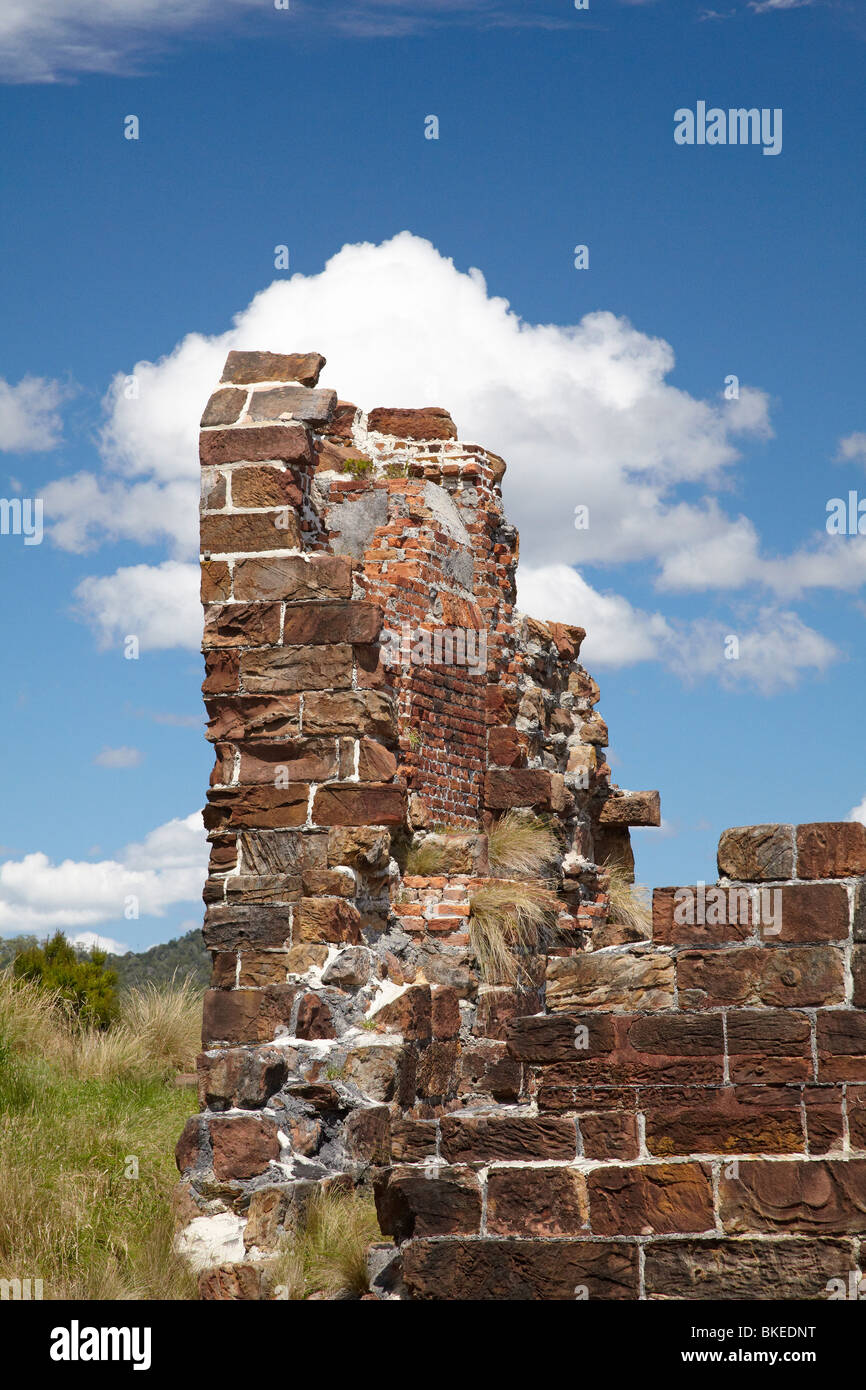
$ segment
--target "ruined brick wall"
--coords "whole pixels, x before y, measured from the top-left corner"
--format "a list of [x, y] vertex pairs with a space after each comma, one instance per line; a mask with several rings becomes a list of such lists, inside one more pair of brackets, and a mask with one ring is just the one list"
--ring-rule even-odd
[[723, 834], [719, 848], [720, 886], [655, 890], [651, 941], [547, 961], [545, 1011], [509, 1021], [507, 1054], [520, 1069], [520, 1103], [485, 1113], [447, 1114], [429, 1122], [428, 1154], [440, 1161], [427, 1180], [441, 1186], [437, 1195], [422, 1187], [420, 1165], [395, 1165], [380, 1179], [380, 1209], [385, 1227], [402, 1241], [403, 1278], [414, 1298], [813, 1299], [851, 1297], [863, 1274], [866, 1221], [866, 827], [847, 823], [748, 827]]
[[[855, 826], [761, 827], [726, 834], [719, 849], [723, 888], [749, 906], [748, 885], [778, 889], [780, 910], [769, 923], [740, 919], [696, 891], [689, 922], [687, 894], [656, 890], [652, 927], [618, 921], [610, 909], [608, 861], [632, 865], [628, 826], [659, 824], [658, 794], [612, 788], [597, 685], [579, 663], [582, 629], [540, 622], [514, 611], [517, 536], [501, 512], [502, 459], [462, 441], [444, 410], [361, 409], [318, 387], [322, 358], [233, 352], [204, 416], [201, 440], [205, 696], [216, 760], [205, 815], [212, 849], [204, 929], [215, 967], [204, 1008], [199, 1111], [178, 1143], [186, 1247], [198, 1251], [206, 1297], [268, 1297], [270, 1264], [281, 1237], [321, 1183], [372, 1183], [383, 1230], [398, 1242], [378, 1288], [408, 1298], [826, 1297], [827, 1281], [858, 1272], [866, 1199], [866, 995], [861, 887], [866, 870], [866, 829]], [[482, 970], [472, 933], [474, 896], [492, 883], [488, 835], [506, 812], [543, 815], [556, 830], [557, 852], [545, 873], [557, 920], [506, 981]]]

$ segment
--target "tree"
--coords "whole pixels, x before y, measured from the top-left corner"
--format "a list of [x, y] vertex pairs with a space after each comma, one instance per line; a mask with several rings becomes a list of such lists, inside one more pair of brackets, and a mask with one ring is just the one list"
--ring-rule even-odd
[[115, 987], [117, 983], [116, 973], [107, 967], [107, 953], [96, 949], [81, 959], [62, 933], [58, 931], [43, 947], [32, 946], [19, 953], [12, 964], [15, 976], [30, 980], [49, 991], [56, 991], [79, 1022], [106, 1028], [118, 1014], [118, 1002]]

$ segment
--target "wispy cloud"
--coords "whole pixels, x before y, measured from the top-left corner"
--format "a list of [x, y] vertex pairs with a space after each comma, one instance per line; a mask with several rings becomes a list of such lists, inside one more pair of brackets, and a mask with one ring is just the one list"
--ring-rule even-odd
[[110, 769], [129, 769], [139, 766], [143, 760], [143, 753], [139, 750], [131, 747], [123, 746], [116, 748], [105, 747], [93, 759], [95, 765]]
[[125, 74], [140, 72], [145, 64], [172, 43], [189, 36], [200, 43], [229, 29], [239, 31], [245, 20], [259, 37], [293, 38], [322, 29], [357, 38], [400, 37], [450, 25], [566, 29], [585, 20], [580, 16], [563, 17], [561, 5], [552, 0], [542, 0], [528, 11], [521, 0], [387, 0], [291, 0], [290, 7], [277, 10], [271, 0], [38, 0], [2, 0], [0, 7], [0, 80], [15, 83], [49, 83], [94, 73]]
[[866, 432], [856, 431], [840, 440], [836, 459], [840, 462], [849, 462], [854, 461], [866, 464]]
[[20, 453], [50, 451], [58, 446], [62, 436], [62, 422], [58, 408], [70, 392], [57, 381], [27, 376], [14, 386], [0, 377], [0, 451]]
[[816, 0], [749, 0], [749, 8], [756, 13], [761, 13], [790, 10], [800, 8], [808, 7], [814, 4]]

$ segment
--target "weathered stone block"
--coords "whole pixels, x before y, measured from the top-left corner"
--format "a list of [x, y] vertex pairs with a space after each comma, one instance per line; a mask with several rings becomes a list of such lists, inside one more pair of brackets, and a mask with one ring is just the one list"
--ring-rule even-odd
[[234, 508], [302, 508], [304, 500], [304, 495], [296, 473], [291, 470], [273, 465], [248, 465], [231, 471], [231, 503]]
[[406, 817], [406, 789], [398, 784], [362, 784], [333, 784], [319, 787], [315, 794], [312, 816], [314, 823], [321, 826], [362, 825], [400, 825]]
[[680, 1006], [688, 1009], [729, 1004], [746, 1005], [763, 1004], [775, 1007], [801, 1007], [845, 1002], [844, 958], [840, 949], [827, 946], [809, 947], [745, 947], [681, 953], [677, 961], [677, 978]]
[[750, 1161], [739, 1162], [737, 1177], [728, 1176], [723, 1166], [719, 1187], [720, 1213], [725, 1230], [732, 1233], [795, 1231], [799, 1234], [860, 1234], [866, 1222], [866, 1159]]
[[556, 794], [553, 774], [543, 769], [513, 769], [505, 771], [489, 771], [485, 779], [485, 805], [492, 810], [503, 810], [515, 807], [522, 807], [552, 810]]
[[294, 549], [300, 545], [300, 527], [297, 515], [289, 508], [266, 512], [217, 513], [201, 517], [200, 541], [202, 554], [206, 556], [243, 554]]
[[789, 879], [793, 877], [794, 855], [794, 827], [790, 825], [756, 825], [725, 830], [720, 838], [718, 849], [719, 874], [735, 880], [754, 881]]
[[845, 877], [863, 874], [866, 870], [866, 826], [859, 822], [839, 822], [806, 824], [797, 826], [797, 877], [808, 879]]
[[313, 457], [309, 434], [301, 423], [260, 426], [236, 426], [232, 428], [205, 430], [200, 437], [200, 458], [203, 465], [208, 466], [239, 462], [277, 461], [300, 464], [311, 464]]
[[619, 791], [605, 800], [599, 814], [599, 823], [606, 825], [629, 826], [649, 826], [656, 827], [661, 824], [660, 802], [659, 791]]
[[354, 904], [341, 898], [305, 898], [296, 912], [294, 941], [339, 944], [343, 943], [358, 944], [361, 939], [361, 916]]
[[712, 1230], [714, 1225], [711, 1169], [707, 1163], [688, 1163], [606, 1167], [593, 1170], [587, 1175], [591, 1229], [596, 1235], [686, 1234]]
[[352, 677], [352, 647], [341, 643], [327, 646], [307, 645], [246, 651], [242, 653], [240, 667], [244, 687], [249, 694], [315, 691], [351, 686]]
[[200, 423], [202, 428], [221, 425], [232, 425], [239, 417], [246, 401], [247, 391], [229, 387], [216, 390], [211, 396], [203, 412]]
[[440, 407], [428, 407], [420, 409], [407, 409], [378, 407], [368, 413], [367, 430], [394, 436], [402, 439], [423, 440], [448, 440], [457, 438], [457, 429], [449, 413]]
[[283, 787], [276, 787], [263, 785], [243, 787], [217, 788], [208, 792], [208, 804], [203, 813], [205, 829], [288, 828], [302, 825], [306, 822], [309, 787], [304, 782]]
[[278, 1158], [280, 1152], [275, 1122], [264, 1117], [244, 1116], [218, 1116], [211, 1119], [208, 1125], [212, 1142], [214, 1175], [221, 1181], [251, 1178], [267, 1170], [271, 1160]]
[[324, 644], [345, 642], [352, 643], [372, 643], [378, 638], [382, 624], [382, 611], [376, 604], [360, 601], [298, 603], [286, 608], [282, 639], [283, 645]]
[[306, 555], [288, 555], [277, 558], [243, 558], [236, 561], [234, 567], [234, 596], [242, 600], [282, 600], [293, 602], [308, 600], [350, 599], [352, 590], [351, 560], [347, 557], [315, 553]]
[[727, 1046], [731, 1082], [794, 1083], [811, 1079], [813, 1068], [811, 1044], [811, 1023], [808, 1015], [789, 1011], [780, 1012], [762, 1009], [758, 1010], [730, 1010], [727, 1014]]
[[547, 1006], [553, 1012], [578, 1010], [591, 1008], [633, 1010], [671, 1009], [674, 1002], [674, 958], [669, 954], [651, 951], [610, 951], [549, 958], [547, 969]]
[[203, 649], [218, 647], [244, 647], [270, 645], [279, 641], [281, 616], [279, 605], [268, 603], [227, 603], [208, 605], [205, 611], [203, 643]]
[[320, 429], [327, 424], [336, 406], [337, 400], [336, 392], [328, 389], [311, 389], [298, 385], [287, 385], [252, 392], [248, 408], [248, 419], [256, 421], [278, 420], [283, 414], [287, 414], [315, 429]]
[[866, 1013], [858, 1010], [822, 1010], [817, 1013], [816, 1018], [818, 1061], [818, 1081], [823, 1082], [850, 1081], [866, 1081]]
[[288, 354], [232, 350], [228, 355], [221, 380], [246, 385], [267, 381], [297, 382], [305, 386], [315, 386], [326, 359], [318, 353]]
[[569, 1168], [522, 1167], [514, 1169], [493, 1169], [489, 1175], [487, 1189], [487, 1231], [492, 1235], [516, 1235], [532, 1237], [558, 1237], [578, 1234], [587, 1224], [587, 1205], [584, 1178], [579, 1172]]
[[484, 1301], [575, 1301], [576, 1289], [585, 1289], [589, 1301], [638, 1298], [637, 1249], [621, 1243], [607, 1245], [576, 1240], [490, 1240], [480, 1241], [438, 1240], [414, 1240], [404, 1249], [404, 1278], [413, 1300]]
[[795, 1240], [764, 1241], [737, 1239], [733, 1240], [651, 1241], [645, 1247], [645, 1288], [648, 1299], [765, 1301], [770, 1300], [826, 1300], [828, 1280], [847, 1276], [847, 1271], [856, 1267], [851, 1240], [816, 1240], [807, 1242]]
[[576, 1158], [576, 1130], [573, 1122], [559, 1118], [515, 1114], [502, 1116], [447, 1115], [441, 1121], [441, 1153], [451, 1163], [482, 1163], [515, 1160], [528, 1161], [550, 1159], [569, 1161]]
[[337, 735], [366, 734], [378, 738], [392, 738], [396, 736], [396, 713], [392, 696], [378, 692], [365, 690], [326, 694], [311, 694], [306, 696], [304, 708], [304, 729], [307, 734], [332, 734]]
[[651, 1088], [640, 1093], [640, 1105], [645, 1115], [646, 1147], [653, 1156], [660, 1157], [698, 1153], [799, 1153], [805, 1151], [805, 1138], [801, 1117], [799, 1090], [789, 1087], [728, 1087], [719, 1089], [691, 1087], [677, 1088]]
[[441, 1167], [430, 1173], [409, 1167], [394, 1166], [374, 1186], [378, 1218], [383, 1234], [392, 1236], [400, 1243], [412, 1237], [454, 1234], [475, 1234], [479, 1230], [481, 1213], [481, 1191], [477, 1177], [470, 1169]]

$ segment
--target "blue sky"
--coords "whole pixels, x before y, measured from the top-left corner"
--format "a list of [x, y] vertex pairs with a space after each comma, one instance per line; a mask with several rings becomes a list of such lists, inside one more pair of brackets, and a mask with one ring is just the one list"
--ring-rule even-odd
[[[827, 499], [866, 489], [866, 410], [863, 403], [864, 21], [854, 4], [675, 3], [497, 3], [300, 5], [281, 12], [260, 0], [50, 0], [39, 9], [11, 0], [0, 20], [3, 341], [0, 345], [0, 497], [44, 498], [44, 543], [1, 535], [6, 793], [0, 825], [0, 929], [94, 931], [138, 949], [200, 922], [201, 834], [196, 823], [211, 765], [201, 726], [194, 590], [195, 424], [227, 346], [324, 350], [330, 361], [323, 381], [364, 405], [443, 403], [462, 429], [507, 457], [506, 506], [522, 532], [521, 595], [524, 607], [587, 626], [586, 664], [599, 680], [617, 781], [661, 790], [665, 828], [634, 834], [640, 879], [653, 885], [713, 878], [716, 837], [727, 824], [845, 818], [866, 801], [866, 767], [861, 728], [864, 541], [825, 533]], [[783, 110], [783, 151], [772, 158], [754, 146], [676, 146], [673, 112], [698, 103]], [[123, 660], [122, 635], [142, 634], [141, 660]], [[588, 533], [570, 523], [576, 504], [591, 506]], [[723, 659], [725, 635], [740, 636], [740, 660]], [[740, 401], [722, 398], [728, 374], [740, 378]], [[273, 268], [278, 244], [290, 247], [290, 271]], [[139, 116], [140, 139], [123, 139], [127, 115]], [[589, 246], [589, 269], [574, 269], [575, 245]], [[140, 918], [123, 918], [128, 894], [140, 896]], [[134, 373], [141, 398], [124, 400], [123, 380]], [[439, 116], [439, 140], [423, 138], [427, 115]]]

